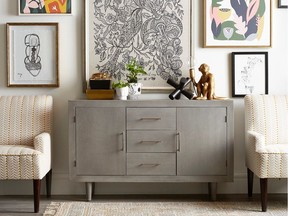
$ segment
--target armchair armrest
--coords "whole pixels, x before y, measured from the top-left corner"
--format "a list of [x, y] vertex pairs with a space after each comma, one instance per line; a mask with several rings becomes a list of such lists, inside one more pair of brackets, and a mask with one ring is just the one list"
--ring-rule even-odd
[[255, 151], [259, 153], [260, 153], [264, 152], [265, 144], [265, 139], [264, 135], [261, 134], [257, 132], [253, 131], [247, 131], [248, 145], [252, 145], [255, 146]]
[[50, 156], [51, 150], [51, 141], [50, 134], [45, 132], [43, 133], [42, 133], [38, 135], [34, 138], [34, 146], [35, 150], [42, 152], [40, 153], [49, 154]]

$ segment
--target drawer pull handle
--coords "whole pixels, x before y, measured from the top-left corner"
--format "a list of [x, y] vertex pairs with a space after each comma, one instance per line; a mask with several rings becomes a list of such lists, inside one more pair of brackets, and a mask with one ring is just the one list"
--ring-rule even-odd
[[152, 167], [150, 168], [155, 167], [156, 167], [160, 165], [161, 164], [139, 164], [139, 167], [149, 167], [147, 168]]
[[145, 118], [140, 118], [141, 122], [143, 120], [149, 121], [153, 121], [160, 120], [162, 119], [159, 117], [143, 117]]
[[161, 143], [161, 141], [140, 141], [141, 144], [152, 144], [155, 143], [153, 144]]

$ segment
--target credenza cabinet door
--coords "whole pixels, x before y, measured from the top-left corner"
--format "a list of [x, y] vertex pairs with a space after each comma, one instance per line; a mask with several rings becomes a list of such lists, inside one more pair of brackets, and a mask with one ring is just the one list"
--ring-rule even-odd
[[84, 175], [97, 176], [122, 175], [126, 175], [126, 168], [125, 137], [125, 108], [120, 108], [102, 107], [98, 108], [80, 107], [76, 107], [76, 138], [76, 172], [78, 176]]
[[177, 129], [178, 133], [177, 164], [177, 176], [210, 176], [214, 175], [218, 176], [227, 175], [227, 169], [226, 165], [227, 155], [226, 120], [226, 107], [218, 107], [208, 108], [203, 107], [199, 108], [177, 108]]

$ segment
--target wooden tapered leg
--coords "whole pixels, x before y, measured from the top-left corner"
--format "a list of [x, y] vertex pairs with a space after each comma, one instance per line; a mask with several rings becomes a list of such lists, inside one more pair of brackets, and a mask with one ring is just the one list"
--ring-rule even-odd
[[268, 179], [266, 178], [260, 178], [260, 182], [261, 196], [261, 200], [262, 212], [266, 212], [267, 210], [267, 195], [268, 183]]
[[248, 168], [247, 169], [248, 186], [248, 197], [252, 197], [253, 189], [253, 181], [254, 173]]
[[46, 175], [46, 188], [47, 198], [50, 198], [51, 196], [51, 191], [52, 177], [52, 168]]
[[41, 184], [41, 180], [37, 179], [35, 180], [34, 178], [33, 183], [34, 199], [34, 212], [37, 213], [39, 212], [40, 195]]

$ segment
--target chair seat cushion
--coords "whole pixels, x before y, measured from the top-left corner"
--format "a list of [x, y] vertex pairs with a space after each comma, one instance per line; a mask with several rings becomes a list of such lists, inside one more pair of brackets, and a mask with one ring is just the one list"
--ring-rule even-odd
[[35, 150], [33, 147], [21, 145], [0, 145], [0, 179], [42, 179], [49, 170], [50, 165], [48, 165], [49, 161], [45, 155], [39, 151]]
[[259, 151], [259, 153], [278, 154], [288, 154], [288, 144], [269, 144], [271, 145], [266, 145], [263, 149], [262, 148], [260, 153]]
[[3, 156], [13, 156], [13, 155], [17, 156], [22, 155], [22, 156], [29, 155], [38, 154], [42, 153], [36, 150], [32, 147], [31, 146], [17, 145], [1, 145], [0, 152], [0, 157]]

